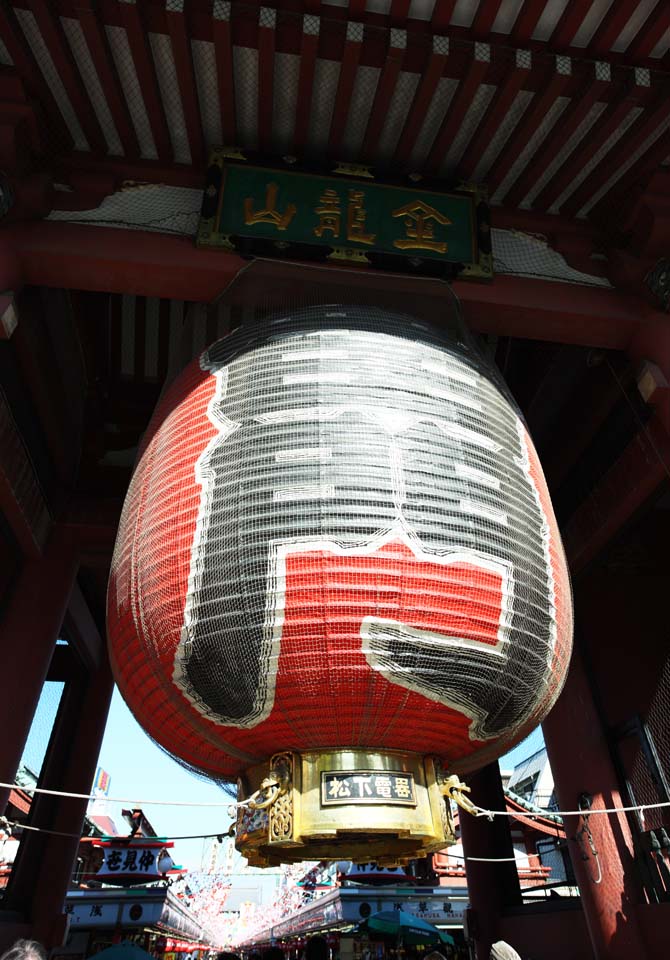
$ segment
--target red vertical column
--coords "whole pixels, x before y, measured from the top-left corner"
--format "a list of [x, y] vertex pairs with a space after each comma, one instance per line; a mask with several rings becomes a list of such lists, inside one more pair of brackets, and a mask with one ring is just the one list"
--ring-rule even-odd
[[591, 942], [596, 960], [645, 960], [647, 953], [638, 928], [635, 907], [638, 897], [638, 887], [633, 864], [633, 845], [625, 814], [598, 814], [595, 810], [623, 806], [608, 746], [580, 653], [575, 649], [564, 691], [543, 725], [547, 749], [553, 772], [559, 808], [565, 810], [579, 809], [585, 797], [589, 799], [591, 814], [587, 817], [566, 817], [565, 829]]
[[[0, 782], [13, 782], [18, 768], [64, 616], [76, 574], [77, 562], [67, 538], [56, 529], [52, 534], [41, 557], [25, 562], [7, 609], [0, 623], [0, 648], [4, 666], [0, 674], [0, 728], [2, 735], [0, 750]], [[0, 788], [0, 811], [5, 809], [9, 790]]]
[[[31, 926], [33, 936], [48, 947], [56, 947], [63, 943], [66, 929], [65, 900], [79, 846], [88, 800], [59, 798], [53, 806], [53, 812], [50, 818], [50, 829], [72, 836], [49, 836], [43, 848], [31, 893]], [[53, 749], [68, 753], [60, 789], [66, 792], [89, 794], [92, 785], [106, 724], [113, 687], [113, 678], [106, 654], [103, 661], [94, 673], [90, 674], [81, 695], [74, 691], [76, 700], [71, 711], [71, 720], [59, 733], [58, 741]]]
[[[515, 862], [509, 822], [506, 817], [495, 817], [491, 822], [484, 817], [476, 818], [464, 812], [459, 813], [470, 904], [469, 917], [469, 936], [475, 942], [477, 960], [488, 960], [491, 945], [499, 936], [501, 914], [505, 908], [522, 904], [518, 874]], [[493, 810], [505, 810], [505, 800], [498, 763], [494, 762], [467, 778], [473, 802], [482, 807]], [[469, 859], [475, 857], [504, 860], [510, 858], [507, 862], [479, 862]]]

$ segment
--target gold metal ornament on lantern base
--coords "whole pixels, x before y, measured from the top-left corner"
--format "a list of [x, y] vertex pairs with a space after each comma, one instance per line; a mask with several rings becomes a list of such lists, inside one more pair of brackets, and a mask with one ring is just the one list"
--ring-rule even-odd
[[343, 858], [361, 862], [375, 861], [384, 866], [396, 865], [436, 851], [456, 842], [449, 801], [453, 787], [463, 788], [456, 778], [446, 778], [437, 759], [406, 752], [355, 749], [312, 752], [284, 752], [274, 755], [268, 764], [253, 765], [238, 782], [238, 809], [235, 830], [236, 846], [252, 866], [265, 867], [287, 862]]

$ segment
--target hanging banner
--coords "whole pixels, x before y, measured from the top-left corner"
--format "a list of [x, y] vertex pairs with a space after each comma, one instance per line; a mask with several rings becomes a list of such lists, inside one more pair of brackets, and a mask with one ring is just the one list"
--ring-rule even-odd
[[386, 266], [416, 267], [427, 262], [451, 267], [457, 276], [484, 279], [492, 277], [489, 216], [485, 196], [479, 189], [466, 187], [449, 194], [407, 186], [381, 183], [374, 180], [332, 176], [229, 162], [215, 152], [209, 165], [197, 245], [233, 249], [248, 249], [241, 241], [266, 241], [263, 251], [290, 257], [303, 257], [309, 248], [321, 248], [327, 258]]

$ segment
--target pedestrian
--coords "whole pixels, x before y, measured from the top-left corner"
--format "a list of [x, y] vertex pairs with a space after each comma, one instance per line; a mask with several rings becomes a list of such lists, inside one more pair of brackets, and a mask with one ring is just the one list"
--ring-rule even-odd
[[285, 960], [284, 953], [279, 947], [275, 946], [271, 946], [262, 952], [262, 960]]
[[305, 960], [329, 960], [329, 949], [328, 944], [324, 937], [317, 935], [308, 939], [305, 950]]
[[492, 945], [490, 955], [490, 960], [521, 960], [520, 956], [515, 949], [504, 941], [499, 941]]
[[19, 939], [6, 951], [1, 955], [0, 960], [46, 960], [47, 955], [44, 947], [38, 941], [23, 939]]

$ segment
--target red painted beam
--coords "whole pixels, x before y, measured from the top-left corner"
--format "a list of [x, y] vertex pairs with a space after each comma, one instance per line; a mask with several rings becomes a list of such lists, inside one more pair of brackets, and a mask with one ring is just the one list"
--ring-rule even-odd
[[457, 0], [435, 0], [435, 4], [433, 10], [431, 18], [431, 31], [435, 33], [445, 32], [449, 26]]
[[[4, 230], [18, 264], [19, 277], [30, 284], [197, 301], [211, 302], [230, 284], [247, 262], [235, 254], [197, 248], [190, 239], [139, 231], [47, 221], [15, 224]], [[479, 332], [624, 350], [645, 314], [640, 301], [623, 297], [614, 290], [499, 275], [490, 285], [455, 281], [454, 289], [464, 305], [467, 321]], [[415, 289], [416, 280], [368, 270], [346, 272], [331, 266], [325, 268], [332, 280], [349, 286], [358, 280], [365, 285], [372, 276], [382, 277], [386, 289]], [[443, 288], [440, 282], [425, 281], [438, 296]], [[560, 216], [546, 219], [561, 224]]]
[[366, 0], [349, 0], [348, 11], [348, 15], [350, 19], [361, 19], [364, 15], [366, 11]]
[[59, 140], [59, 148], [64, 150], [73, 148], [72, 137], [55, 98], [43, 75], [18, 23], [13, 9], [8, 5], [0, 4], [0, 36], [27, 91], [39, 100], [44, 107], [48, 126]]
[[552, 161], [563, 148], [587, 116], [592, 107], [601, 99], [605, 99], [604, 95], [609, 83], [609, 66], [597, 63], [591, 66], [593, 73], [591, 80], [584, 83], [585, 91], [578, 96], [573, 98], [523, 171], [505, 197], [505, 202], [511, 206], [518, 206], [542, 175]]
[[306, 14], [303, 18], [303, 29], [301, 42], [300, 65], [293, 138], [293, 149], [299, 157], [305, 150], [309, 135], [315, 68], [319, 41], [320, 23], [320, 18], [314, 15]]
[[479, 39], [487, 39], [494, 22], [497, 16], [502, 0], [479, 0], [479, 4], [470, 29], [473, 36]]
[[82, 0], [78, 10], [80, 24], [93, 61], [120, 140], [127, 158], [137, 158], [140, 154], [140, 147], [111, 51], [105, 30], [100, 20], [98, 10], [93, 4], [93, 0]]
[[35, 558], [40, 556], [51, 527], [51, 518], [42, 494], [37, 476], [13, 417], [11, 410], [4, 394], [0, 390], [0, 511], [11, 530], [23, 555], [29, 558]]
[[631, 126], [613, 146], [605, 157], [570, 196], [562, 206], [562, 211], [569, 216], [576, 216], [589, 199], [605, 184], [667, 119], [670, 112], [670, 98], [666, 89], [653, 109], [649, 109], [638, 116]]
[[34, 16], [49, 53], [92, 152], [105, 155], [108, 151], [106, 139], [64, 33], [58, 14], [43, 0], [28, 0], [29, 6]]
[[269, 154], [272, 149], [273, 106], [274, 102], [274, 72], [275, 32], [277, 11], [269, 7], [261, 7], [259, 13], [258, 40], [258, 146], [262, 153]]
[[599, 200], [590, 212], [590, 216], [598, 219], [613, 207], [617, 207], [617, 218], [620, 222], [621, 211], [640, 195], [648, 181], [658, 169], [660, 165], [670, 154], [670, 131], [666, 131], [648, 148], [608, 190]]
[[511, 32], [511, 39], [513, 43], [521, 45], [529, 42], [546, 6], [547, 0], [524, 0], [524, 1], [518, 13]]
[[125, 29], [132, 58], [144, 101], [156, 150], [160, 160], [170, 162], [173, 158], [173, 150], [164, 107], [147, 32], [143, 22], [141, 8], [136, 4], [120, 3], [119, 14]]
[[563, 534], [572, 573], [577, 573], [600, 551], [667, 478], [666, 464], [670, 463], [670, 437], [658, 417], [654, 416], [624, 450], [621, 455], [570, 520]]
[[465, 180], [472, 177], [482, 155], [492, 140], [502, 121], [507, 114], [516, 97], [528, 78], [531, 66], [531, 54], [525, 51], [516, 50], [514, 63], [506, 73], [504, 81], [500, 83], [462, 157], [458, 167], [458, 176]]
[[192, 54], [190, 37], [188, 34], [183, 7], [177, 9], [166, 4], [165, 16], [175, 67], [188, 138], [192, 165], [203, 166], [205, 158], [205, 146], [202, 121]]
[[653, 50], [670, 26], [670, 4], [665, 0], [659, 0], [656, 7], [651, 11], [644, 23], [630, 43], [626, 50], [627, 59], [635, 62], [648, 58]]
[[461, 127], [474, 99], [480, 85], [488, 73], [490, 65], [490, 48], [485, 44], [475, 44], [473, 58], [468, 67], [465, 75], [452, 99], [444, 119], [430, 149], [423, 168], [427, 173], [435, 175], [439, 173], [445, 158], [452, 143]]
[[216, 61], [217, 81], [222, 138], [225, 145], [232, 145], [236, 143], [237, 133], [234, 88], [233, 56], [230, 17], [230, 6], [223, 5], [219, 14], [219, 8], [215, 5], [212, 23], [212, 30]]
[[342, 141], [345, 130], [359, 62], [363, 43], [364, 24], [350, 21], [347, 25], [347, 31], [331, 122], [328, 147], [331, 156], [337, 158], [340, 154]]
[[615, 0], [611, 5], [593, 35], [587, 48], [588, 53], [593, 56], [602, 56], [610, 53], [613, 46], [633, 14], [637, 6], [637, 2], [628, 0]]
[[178, 238], [157, 234], [51, 221], [20, 223], [9, 229], [24, 283], [53, 287], [121, 293], [196, 301], [212, 301], [232, 281], [245, 262], [236, 255], [196, 248], [191, 238]]
[[[517, 159], [541, 125], [557, 99], [561, 96], [572, 79], [570, 71], [562, 72], [556, 70], [552, 74], [545, 88], [536, 94], [487, 173], [486, 177], [491, 196], [504, 180]], [[563, 69], [563, 58], [557, 58], [557, 67]]]
[[391, 23], [395, 26], [404, 26], [408, 15], [411, 3], [411, 0], [392, 0], [389, 15]]
[[433, 40], [432, 49], [417, 88], [403, 128], [397, 142], [392, 162], [394, 166], [402, 166], [407, 163], [414, 147], [418, 134], [425, 119], [426, 113], [444, 70], [449, 50], [449, 42], [446, 37], [434, 36]]
[[554, 175], [533, 202], [533, 208], [545, 210], [549, 209], [574, 180], [584, 166], [619, 127], [635, 104], [631, 98], [611, 102], [588, 132], [587, 137], [580, 143], [567, 161]]
[[379, 78], [361, 149], [361, 158], [365, 161], [371, 161], [376, 154], [380, 137], [386, 120], [403, 62], [406, 45], [406, 31], [391, 28], [389, 32], [389, 45], [387, 58]]
[[552, 49], [563, 50], [569, 47], [583, 22], [592, 5], [592, 0], [573, 0], [567, 3], [563, 12], [550, 36], [548, 44]]

